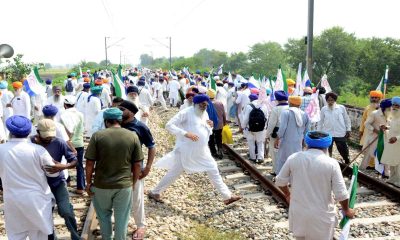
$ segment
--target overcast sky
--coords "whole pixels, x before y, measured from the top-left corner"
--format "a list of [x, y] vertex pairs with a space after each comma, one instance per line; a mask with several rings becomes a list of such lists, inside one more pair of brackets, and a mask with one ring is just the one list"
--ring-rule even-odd
[[[112, 63], [119, 63], [121, 51], [123, 64], [125, 58], [127, 63], [138, 63], [140, 54], [145, 53], [158, 57], [169, 56], [167, 37], [172, 36], [172, 56], [189, 56], [203, 48], [214, 49], [229, 52], [248, 51], [249, 47], [257, 42], [274, 41], [284, 44], [288, 38], [303, 38], [307, 32], [307, 18], [308, 0], [145, 0], [9, 0], [0, 0], [1, 14], [1, 23], [0, 44], [5, 43], [10, 44], [16, 52], [24, 54], [27, 62], [47, 62], [53, 65], [74, 64], [82, 60], [99, 62], [105, 58], [104, 37], [107, 36], [108, 45], [116, 44], [108, 48], [108, 55]], [[322, 30], [335, 26], [342, 26], [348, 32], [352, 32], [358, 37], [387, 37], [400, 38], [398, 28], [400, 21], [400, 0], [315, 0], [314, 35], [318, 35]]]

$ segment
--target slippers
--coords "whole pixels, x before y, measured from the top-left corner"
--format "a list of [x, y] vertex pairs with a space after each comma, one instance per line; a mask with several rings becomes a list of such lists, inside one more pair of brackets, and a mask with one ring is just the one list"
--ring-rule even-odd
[[228, 205], [241, 199], [243, 197], [237, 196], [232, 196], [230, 199], [224, 200], [224, 204], [227, 205]]
[[160, 199], [160, 195], [158, 194], [153, 194], [150, 190], [147, 195], [148, 195], [148, 198], [154, 200], [155, 202], [164, 203], [163, 200]]
[[132, 238], [132, 240], [143, 240], [145, 235], [146, 229], [142, 227], [143, 228], [139, 228], [134, 231]]
[[85, 191], [83, 190], [77, 190], [77, 189], [72, 192], [73, 193], [77, 195], [84, 195]]

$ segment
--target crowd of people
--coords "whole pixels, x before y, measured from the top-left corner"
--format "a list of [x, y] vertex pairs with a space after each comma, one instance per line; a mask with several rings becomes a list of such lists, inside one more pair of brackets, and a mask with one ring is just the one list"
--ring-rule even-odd
[[[162, 193], [184, 173], [206, 172], [212, 184], [221, 195], [224, 204], [228, 205], [241, 199], [230, 191], [220, 175], [215, 158], [224, 159], [222, 139], [223, 129], [229, 123], [237, 125], [248, 145], [250, 162], [261, 165], [268, 155], [272, 160], [272, 174], [290, 202], [289, 219], [291, 232], [299, 239], [331, 239], [335, 225], [335, 206], [332, 192], [341, 205], [346, 216], [353, 217], [355, 212], [348, 207], [348, 193], [337, 161], [332, 158], [332, 149], [335, 144], [344, 162], [350, 164], [348, 141], [351, 131], [351, 122], [345, 107], [337, 103], [338, 95], [321, 87], [303, 86], [301, 97], [294, 89], [295, 81], [287, 79], [289, 91], [275, 90], [262, 84], [256, 87], [247, 79], [237, 74], [218, 74], [196, 71], [167, 72], [156, 70], [129, 68], [123, 74], [124, 95], [117, 96], [111, 72], [104, 70], [95, 71], [92, 75], [89, 70], [78, 77], [75, 73], [69, 74], [62, 85], [53, 85], [50, 79], [46, 80], [43, 95], [30, 96], [26, 93], [22, 82], [0, 81], [1, 104], [0, 111], [0, 174], [3, 189], [6, 230], [9, 239], [56, 239], [51, 210], [57, 205], [58, 213], [64, 220], [73, 240], [80, 239], [74, 214], [69, 195], [68, 186], [74, 186], [74, 194], [87, 194], [92, 197], [101, 230], [102, 239], [125, 239], [129, 220], [132, 216], [137, 227], [132, 239], [143, 239], [146, 231], [144, 200], [144, 178], [150, 173], [156, 154], [155, 142], [148, 126], [152, 107], [158, 103], [166, 112], [170, 108], [179, 108], [179, 112], [167, 122], [165, 128], [177, 137], [173, 150], [157, 161], [154, 166], [168, 169], [167, 173], [147, 195], [152, 200], [162, 202]], [[385, 100], [382, 92], [370, 91], [371, 104], [365, 109], [360, 129], [364, 157], [359, 169], [382, 168], [383, 177], [389, 177], [388, 182], [400, 188], [400, 162], [396, 157], [396, 149], [399, 145], [400, 131], [400, 96]], [[382, 133], [385, 137], [384, 150], [379, 159], [375, 156], [378, 135]], [[314, 100], [317, 95], [318, 121], [306, 110]], [[76, 185], [71, 184], [69, 172], [76, 169]], [[142, 144], [147, 148], [147, 159], [142, 153]], [[13, 91], [8, 91], [8, 84], [12, 84]], [[85, 151], [84, 144], [86, 139], [89, 143]], [[114, 212], [114, 229], [111, 218]]]

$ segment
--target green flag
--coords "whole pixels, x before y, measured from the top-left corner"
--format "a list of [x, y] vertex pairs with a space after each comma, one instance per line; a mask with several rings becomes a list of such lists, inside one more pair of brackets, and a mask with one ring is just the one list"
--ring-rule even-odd
[[117, 74], [120, 80], [121, 79], [122, 81], [122, 67], [123, 66], [119, 65], [117, 70]]
[[125, 88], [123, 83], [119, 77], [119, 76], [114, 73], [114, 71], [112, 71], [113, 78], [113, 82], [115, 91], [115, 95], [124, 99], [126, 99], [126, 93]]
[[377, 158], [379, 163], [381, 163], [381, 159], [383, 154], [384, 148], [384, 133], [381, 129], [378, 134], [378, 139], [376, 152]]
[[[353, 166], [353, 171], [350, 186], [348, 190], [350, 193], [349, 204], [349, 208], [353, 209], [355, 205], [356, 201], [356, 196], [358, 184], [357, 182], [358, 174], [358, 167], [355, 163]], [[342, 230], [339, 239], [348, 239], [349, 234], [350, 230], [350, 219], [346, 216], [344, 216], [340, 223], [340, 226]]]
[[216, 82], [213, 77], [211, 73], [210, 75], [210, 85], [211, 89], [212, 89], [216, 91], [217, 87], [216, 89]]
[[34, 66], [33, 69], [34, 74], [38, 81], [42, 84], [44, 84], [43, 78], [42, 80], [39, 74], [38, 71], [38, 70], [36, 66]]

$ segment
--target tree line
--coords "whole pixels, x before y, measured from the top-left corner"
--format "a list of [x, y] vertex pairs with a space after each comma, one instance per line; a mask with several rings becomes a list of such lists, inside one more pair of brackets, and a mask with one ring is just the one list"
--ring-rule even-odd
[[[357, 95], [365, 95], [370, 89], [375, 89], [384, 73], [386, 64], [390, 67], [388, 89], [396, 85], [400, 85], [400, 40], [391, 38], [358, 38], [352, 33], [346, 33], [342, 27], [333, 27], [323, 31], [320, 35], [314, 36], [313, 45], [313, 77], [312, 81], [316, 84], [323, 74], [327, 74], [332, 88], [338, 92], [351, 92]], [[296, 79], [298, 63], [302, 62], [303, 70], [306, 65], [306, 43], [304, 38], [297, 39], [291, 38], [283, 45], [276, 42], [267, 42], [257, 43], [250, 47], [249, 52], [241, 52], [229, 53], [216, 50], [202, 49], [190, 57], [172, 57], [172, 67], [177, 70], [188, 66], [192, 72], [198, 69], [202, 71], [209, 71], [212, 67], [217, 68], [220, 64], [224, 64], [224, 71], [236, 72], [244, 76], [275, 76], [280, 64], [288, 77]], [[169, 58], [154, 58], [147, 54], [141, 54], [140, 63], [143, 67], [169, 69]]]

